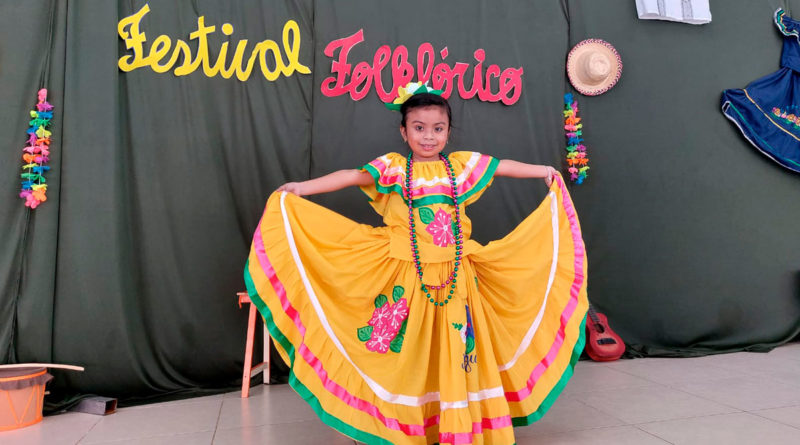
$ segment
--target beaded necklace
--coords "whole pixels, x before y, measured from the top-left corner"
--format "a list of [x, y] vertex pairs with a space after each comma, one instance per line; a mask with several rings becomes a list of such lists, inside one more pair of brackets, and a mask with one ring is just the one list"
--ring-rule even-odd
[[[439, 154], [440, 159], [444, 162], [449, 176], [451, 187], [451, 194], [455, 209], [455, 217], [456, 225], [454, 235], [456, 250], [455, 255], [454, 268], [449, 277], [444, 283], [437, 285], [426, 285], [423, 281], [423, 276], [414, 221], [412, 189], [411, 190], [413, 163], [412, 152], [410, 152], [407, 159], [405, 188], [409, 211], [409, 227], [412, 252], [412, 256], [421, 285], [421, 290], [426, 293], [427, 300], [437, 306], [443, 306], [448, 303], [453, 296], [456, 287], [457, 273], [462, 257], [462, 240], [460, 214], [458, 203], [458, 198], [455, 177], [452, 166], [446, 155]], [[429, 289], [437, 290], [446, 288], [449, 283], [450, 287], [449, 293], [444, 301], [438, 301], [432, 297]]]

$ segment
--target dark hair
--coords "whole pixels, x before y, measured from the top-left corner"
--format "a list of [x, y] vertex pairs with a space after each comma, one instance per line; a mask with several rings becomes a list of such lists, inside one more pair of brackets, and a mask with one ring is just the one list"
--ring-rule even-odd
[[438, 106], [444, 108], [448, 117], [448, 126], [452, 128], [452, 113], [451, 108], [447, 100], [438, 95], [430, 93], [421, 93], [413, 95], [404, 102], [401, 106], [400, 111], [402, 115], [401, 122], [401, 127], [405, 127], [407, 113], [411, 110], [415, 108], [430, 106]]

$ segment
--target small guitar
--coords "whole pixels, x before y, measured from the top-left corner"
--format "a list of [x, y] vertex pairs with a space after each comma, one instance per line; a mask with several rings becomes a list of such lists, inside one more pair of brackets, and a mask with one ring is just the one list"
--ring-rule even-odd
[[589, 320], [587, 320], [586, 329], [588, 333], [588, 337], [585, 348], [587, 353], [592, 360], [599, 361], [611, 361], [619, 359], [625, 350], [625, 345], [621, 337], [617, 334], [609, 327], [607, 318], [604, 314], [596, 312], [590, 303], [588, 311]]

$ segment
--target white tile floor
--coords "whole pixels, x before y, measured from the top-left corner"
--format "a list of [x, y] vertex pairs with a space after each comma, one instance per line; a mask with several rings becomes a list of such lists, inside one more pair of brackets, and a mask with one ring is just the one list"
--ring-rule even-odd
[[[562, 395], [543, 419], [533, 425], [516, 429], [518, 444], [621, 445], [677, 444], [684, 445], [800, 445], [800, 342], [775, 349], [768, 354], [740, 353], [694, 358], [671, 359], [655, 358], [599, 363], [582, 361], [577, 364], [575, 374]], [[354, 445], [352, 441], [321, 423], [307, 404], [286, 385], [254, 387], [250, 399], [241, 399], [238, 392], [215, 396], [121, 409], [106, 417], [75, 413], [47, 417], [39, 424], [19, 430], [0, 433], [0, 445], [114, 444], [119, 445], [146, 444], [297, 444]]]

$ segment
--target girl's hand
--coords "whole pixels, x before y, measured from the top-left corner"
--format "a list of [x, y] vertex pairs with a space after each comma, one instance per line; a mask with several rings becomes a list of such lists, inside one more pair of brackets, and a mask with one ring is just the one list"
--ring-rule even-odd
[[290, 182], [284, 184], [279, 187], [276, 191], [283, 191], [297, 195], [302, 197], [303, 193], [301, 183], [295, 182]]
[[545, 183], [548, 188], [552, 186], [554, 176], [556, 175], [556, 171], [553, 167], [549, 166], [546, 166], [546, 170], [547, 174], [544, 178]]

